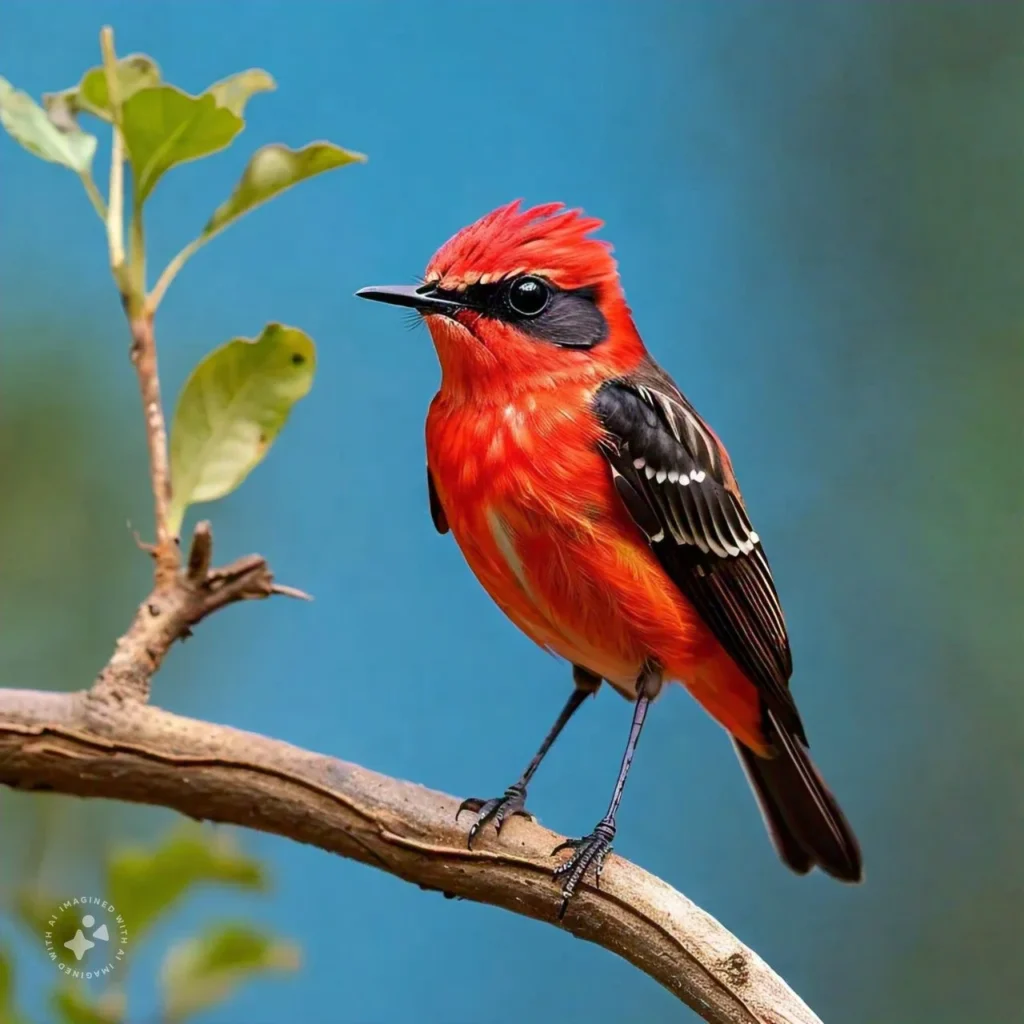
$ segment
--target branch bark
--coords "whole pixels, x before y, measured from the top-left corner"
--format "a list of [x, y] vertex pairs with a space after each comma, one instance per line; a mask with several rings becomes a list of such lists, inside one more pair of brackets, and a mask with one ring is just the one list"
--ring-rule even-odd
[[160, 571], [159, 550], [155, 552], [157, 566], [154, 590], [139, 607], [129, 629], [117, 642], [114, 653], [95, 681], [91, 693], [96, 697], [118, 704], [148, 701], [151, 678], [159, 669], [173, 642], [190, 636], [192, 627], [219, 609], [239, 601], [264, 598], [275, 594], [308, 599], [308, 595], [297, 589], [276, 584], [265, 559], [259, 555], [244, 556], [223, 567], [212, 568], [212, 530], [208, 521], [196, 524], [185, 572], [181, 573], [172, 565], [169, 577]]
[[489, 831], [468, 851], [465, 829], [455, 824], [456, 800], [452, 797], [274, 740], [223, 726], [187, 719], [139, 702], [126, 703], [98, 689], [70, 694], [0, 689], [0, 782], [13, 787], [162, 805], [198, 819], [231, 823], [281, 835], [377, 867], [426, 889], [494, 905], [561, 927], [624, 957], [713, 1024], [822, 1024], [797, 995], [755, 954], [704, 911], [662, 881], [614, 854], [609, 859], [598, 890], [586, 885], [571, 903], [564, 921], [556, 919], [562, 895], [551, 877], [551, 850], [563, 838], [525, 818], [510, 819], [499, 838]]
[[143, 407], [154, 505], [156, 542], [152, 553], [155, 559], [155, 575], [158, 586], [171, 583], [179, 569], [180, 555], [176, 538], [171, 535], [167, 520], [171, 496], [171, 482], [167, 446], [167, 435], [160, 388], [153, 318], [151, 313], [128, 311], [132, 341], [130, 355], [137, 374]]

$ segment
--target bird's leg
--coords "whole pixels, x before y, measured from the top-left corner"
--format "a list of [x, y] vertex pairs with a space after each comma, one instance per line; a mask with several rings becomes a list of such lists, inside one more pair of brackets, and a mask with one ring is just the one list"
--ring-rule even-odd
[[601, 679], [582, 667], [573, 665], [573, 674], [575, 688], [535, 755], [519, 779], [507, 789], [501, 797], [484, 801], [477, 798], [470, 798], [462, 802], [456, 814], [456, 821], [464, 810], [471, 809], [477, 813], [477, 819], [469, 831], [468, 844], [471, 848], [474, 839], [482, 827], [490, 820], [494, 820], [496, 831], [500, 832], [504, 821], [509, 817], [519, 814], [529, 816], [525, 803], [528, 784], [551, 747], [568, 722], [587, 697], [595, 693], [601, 684]]
[[560, 919], [564, 916], [570, 900], [589, 868], [593, 867], [595, 872], [595, 884], [599, 885], [604, 862], [616, 833], [616, 815], [641, 731], [646, 717], [648, 706], [661, 690], [662, 670], [658, 663], [648, 660], [644, 665], [637, 682], [637, 696], [630, 733], [608, 809], [605, 815], [589, 835], [563, 842], [552, 851], [553, 855], [565, 849], [574, 850], [572, 856], [554, 870], [554, 877], [564, 880], [562, 890], [563, 899], [559, 912]]

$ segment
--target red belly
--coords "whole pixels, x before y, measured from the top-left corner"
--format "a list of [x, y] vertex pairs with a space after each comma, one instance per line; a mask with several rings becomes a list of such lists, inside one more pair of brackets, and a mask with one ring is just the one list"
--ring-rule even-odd
[[475, 576], [511, 620], [536, 643], [603, 677], [629, 697], [644, 659], [653, 656], [663, 667], [666, 679], [681, 681], [719, 722], [755, 749], [763, 746], [756, 688], [745, 678], [664, 571], [616, 495], [607, 465], [597, 448], [598, 429], [565, 414], [571, 403], [551, 395], [552, 408], [535, 395], [516, 406], [447, 409], [436, 399], [427, 423], [428, 461], [453, 534]]

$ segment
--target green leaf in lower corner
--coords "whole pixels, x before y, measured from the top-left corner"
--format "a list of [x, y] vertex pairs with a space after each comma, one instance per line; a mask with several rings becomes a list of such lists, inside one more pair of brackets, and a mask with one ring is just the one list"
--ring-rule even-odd
[[0, 1024], [23, 1024], [24, 1019], [17, 1010], [15, 1004], [14, 977], [14, 967], [7, 948], [0, 945]]
[[123, 104], [123, 131], [126, 148], [135, 174], [135, 201], [141, 204], [149, 195], [162, 175], [173, 166], [207, 156], [228, 146], [244, 125], [243, 119], [226, 107], [219, 105], [214, 95], [208, 92], [196, 98], [172, 86], [162, 85], [140, 89]]
[[213, 95], [218, 105], [225, 107], [240, 117], [244, 116], [245, 105], [254, 94], [274, 91], [276, 87], [276, 83], [271, 75], [263, 69], [254, 68], [230, 76], [210, 86], [205, 92]]
[[300, 953], [297, 946], [264, 934], [251, 925], [226, 923], [212, 926], [201, 935], [175, 946], [166, 957], [161, 973], [165, 1019], [174, 1023], [225, 1000], [240, 985], [249, 980], [271, 972], [296, 971], [300, 965]]
[[267, 325], [256, 341], [238, 337], [202, 359], [187, 381], [179, 399], [172, 426], [170, 450], [172, 489], [169, 526], [177, 534], [187, 505], [216, 499], [233, 491], [262, 459], [285, 423], [293, 405], [310, 391], [315, 371], [316, 354], [313, 342], [302, 330], [274, 323]]
[[266, 145], [253, 155], [230, 197], [218, 207], [206, 225], [200, 238], [205, 240], [251, 210], [303, 180], [350, 163], [366, 161], [364, 155], [341, 148], [329, 142], [313, 142], [298, 150], [293, 150], [282, 144]]
[[51, 994], [51, 1005], [57, 1019], [63, 1024], [120, 1024], [125, 1019], [126, 1009], [125, 995], [119, 991], [110, 991], [98, 996], [93, 994], [88, 988], [65, 980]]
[[228, 831], [187, 827], [171, 833], [167, 840], [155, 848], [129, 848], [118, 851], [109, 859], [107, 891], [109, 900], [123, 918], [134, 947], [137, 938], [157, 921], [163, 913], [171, 909], [195, 886], [205, 884], [220, 884], [262, 891], [268, 885], [260, 862], [241, 854]]
[[0, 121], [9, 134], [26, 149], [42, 159], [68, 167], [81, 175], [90, 171], [97, 144], [96, 137], [82, 131], [72, 123], [66, 123], [59, 127], [53, 122], [47, 112], [25, 93], [15, 89], [5, 78], [0, 77]]
[[13, 1000], [13, 970], [11, 961], [5, 947], [0, 947], [0, 1020], [4, 1019], [3, 1015], [7, 1013]]
[[[112, 119], [106, 73], [102, 65], [87, 70], [78, 85], [55, 93], [43, 94], [43, 104], [52, 117], [55, 110], [63, 109], [74, 115], [82, 112], [89, 113], [109, 123]], [[161, 73], [155, 61], [146, 54], [132, 54], [117, 60], [117, 75], [120, 99], [122, 103], [141, 89], [160, 85]]]

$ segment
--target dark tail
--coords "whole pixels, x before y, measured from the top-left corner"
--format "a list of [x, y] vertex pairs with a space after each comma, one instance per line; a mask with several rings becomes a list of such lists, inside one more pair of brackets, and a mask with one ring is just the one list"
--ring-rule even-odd
[[862, 881], [862, 862], [859, 844], [842, 811], [812, 762], [808, 751], [800, 740], [779, 726], [777, 719], [769, 713], [774, 729], [774, 739], [778, 752], [772, 759], [761, 758], [736, 741], [736, 748], [759, 804], [773, 843], [781, 859], [795, 872], [803, 875], [816, 865], [833, 877], [848, 882]]

